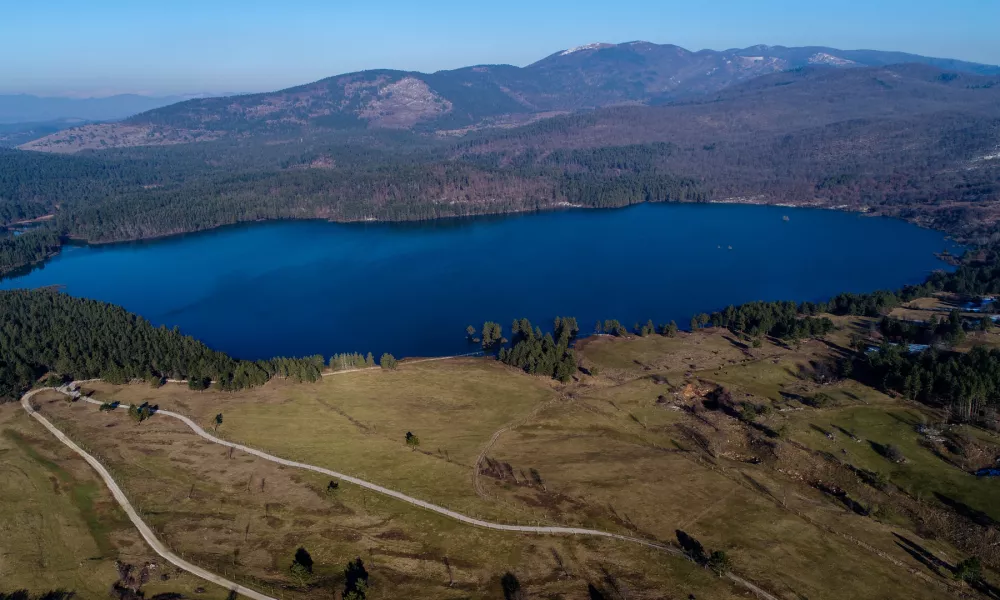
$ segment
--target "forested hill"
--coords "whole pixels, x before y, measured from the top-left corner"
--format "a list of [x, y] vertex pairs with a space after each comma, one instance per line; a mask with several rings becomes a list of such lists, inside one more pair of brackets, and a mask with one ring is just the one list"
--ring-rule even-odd
[[[885, 68], [832, 71], [809, 69], [772, 74], [722, 91], [706, 101], [656, 107], [621, 107], [556, 118], [520, 128], [469, 136], [459, 144], [454, 156], [486, 165], [542, 165], [556, 161], [575, 162], [581, 172], [595, 172], [593, 156], [613, 157], [612, 148], [644, 148], [656, 166], [694, 179], [709, 198], [718, 201], [795, 204], [846, 208], [897, 216], [951, 232], [967, 239], [990, 236], [1000, 213], [1000, 78], [950, 73], [918, 65], [900, 65]], [[621, 168], [612, 161], [596, 169], [609, 176]]]
[[39, 377], [49, 371], [74, 379], [102, 378], [116, 383], [142, 378], [156, 385], [166, 378], [190, 380], [193, 388], [203, 387], [213, 380], [220, 389], [232, 390], [262, 384], [275, 375], [315, 381], [323, 367], [323, 359], [276, 359], [256, 362], [238, 361], [174, 330], [153, 326], [147, 321], [116, 306], [96, 301], [76, 298], [51, 290], [0, 292], [0, 312], [4, 317], [0, 330], [0, 402], [15, 399]]
[[674, 45], [638, 41], [620, 44], [591, 44], [561, 51], [522, 68], [508, 65], [481, 65], [431, 73], [380, 69], [340, 75], [275, 92], [190, 100], [139, 114], [122, 123], [86, 125], [27, 143], [24, 148], [69, 153], [85, 149], [202, 142], [226, 136], [295, 131], [378, 128], [444, 131], [475, 127], [504, 127], [566, 112], [626, 104], [655, 104], [697, 98], [763, 75], [803, 68], [840, 70], [905, 63], [921, 64], [965, 74], [1000, 76], [1000, 67], [893, 52], [847, 51], [823, 47], [755, 46], [743, 49], [690, 51]]
[[658, 106], [616, 107], [557, 117], [516, 128], [487, 130], [454, 136], [380, 129], [341, 131], [280, 131], [171, 146], [108, 149], [69, 156], [0, 149], [0, 226], [51, 213], [51, 219], [26, 235], [0, 237], [0, 274], [45, 258], [67, 237], [95, 242], [141, 239], [265, 219], [405, 220], [546, 209], [559, 206], [610, 207], [654, 201], [724, 201], [836, 207], [895, 216], [946, 230], [968, 241], [984, 241], [996, 232], [1000, 211], [1000, 78], [942, 71], [919, 64], [837, 70], [813, 67], [759, 77], [695, 102]]

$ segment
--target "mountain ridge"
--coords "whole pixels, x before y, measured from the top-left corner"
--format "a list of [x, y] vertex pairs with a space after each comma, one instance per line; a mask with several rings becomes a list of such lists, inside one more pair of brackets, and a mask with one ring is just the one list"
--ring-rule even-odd
[[89, 149], [185, 143], [234, 135], [314, 129], [346, 130], [372, 128], [461, 133], [473, 129], [518, 125], [549, 116], [618, 105], [661, 104], [703, 98], [733, 85], [768, 74], [803, 68], [850, 68], [883, 66], [903, 60], [941, 68], [949, 66], [963, 74], [986, 76], [1000, 75], [1000, 67], [954, 60], [869, 50], [841, 50], [820, 46], [794, 48], [758, 45], [742, 49], [691, 51], [675, 45], [637, 41], [620, 44], [594, 43], [559, 51], [523, 67], [508, 65], [477, 65], [428, 73], [388, 69], [375, 69], [338, 75], [273, 92], [194, 99], [142, 112], [116, 124], [94, 124], [62, 131], [20, 146], [25, 149], [58, 152], [74, 152]]

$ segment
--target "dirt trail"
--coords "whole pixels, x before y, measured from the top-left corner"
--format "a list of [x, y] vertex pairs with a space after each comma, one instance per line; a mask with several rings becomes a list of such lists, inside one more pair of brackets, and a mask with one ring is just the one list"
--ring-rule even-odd
[[50, 422], [32, 408], [30, 400], [34, 394], [52, 388], [43, 388], [30, 391], [21, 397], [21, 403], [25, 410], [63, 443], [87, 461], [102, 478], [114, 497], [145, 540], [156, 553], [172, 564], [207, 581], [217, 584], [227, 589], [254, 600], [278, 600], [272, 597], [247, 588], [186, 561], [173, 553], [156, 537], [152, 530], [141, 518], [105, 467], [96, 459], [78, 446]]
[[[218, 438], [208, 433], [188, 417], [166, 410], [159, 410], [154, 414], [171, 417], [180, 420], [196, 434], [207, 441], [242, 451], [257, 457], [286, 466], [317, 472], [399, 500], [472, 526], [501, 531], [548, 535], [573, 535], [610, 538], [660, 550], [676, 556], [687, 557], [681, 550], [671, 545], [645, 539], [602, 531], [582, 528], [553, 526], [532, 526], [495, 523], [471, 517], [376, 484], [345, 474], [321, 467], [277, 457], [247, 446]], [[141, 519], [111, 476], [101, 463], [84, 451], [30, 406], [30, 397], [43, 389], [53, 389], [84, 402], [100, 406], [101, 402], [82, 396], [76, 389], [77, 381], [59, 388], [46, 388], [30, 391], [22, 397], [21, 403], [27, 412], [41, 423], [61, 441], [83, 457], [102, 477], [116, 499], [153, 549], [168, 561], [193, 574], [223, 586], [255, 600], [276, 600], [246, 588], [185, 561], [172, 553], [157, 539], [150, 528]], [[735, 574], [730, 573], [725, 576], [733, 582], [746, 588], [764, 600], [780, 600], [759, 587]]]

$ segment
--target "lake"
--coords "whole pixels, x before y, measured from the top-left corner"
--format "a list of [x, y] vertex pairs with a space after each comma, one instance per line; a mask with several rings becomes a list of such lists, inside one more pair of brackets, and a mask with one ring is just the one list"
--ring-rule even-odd
[[896, 220], [823, 210], [712, 204], [645, 204], [617, 210], [580, 210], [402, 224], [340, 224], [317, 221], [277, 222], [239, 226], [154, 241], [97, 246], [73, 246], [31, 273], [0, 282], [0, 289], [61, 285], [67, 293], [119, 304], [159, 325], [176, 326], [216, 349], [247, 359], [347, 352], [390, 352], [399, 357], [444, 355], [471, 351], [464, 328], [498, 320], [508, 335], [511, 319], [525, 317], [550, 329], [554, 315], [575, 316], [586, 334], [598, 319], [617, 319], [627, 326], [652, 318], [657, 325], [673, 319], [684, 329], [692, 315], [754, 300], [820, 301], [842, 291], [863, 292], [921, 282], [931, 270], [948, 267], [933, 254], [946, 249], [961, 251], [941, 234]]

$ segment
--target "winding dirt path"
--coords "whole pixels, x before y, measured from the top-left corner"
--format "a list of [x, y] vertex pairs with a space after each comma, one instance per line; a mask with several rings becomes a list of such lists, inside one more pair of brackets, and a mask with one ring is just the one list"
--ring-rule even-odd
[[44, 417], [32, 408], [30, 400], [35, 393], [53, 388], [42, 388], [30, 391], [21, 397], [21, 403], [24, 409], [58, 439], [84, 459], [102, 478], [114, 497], [145, 540], [156, 553], [179, 568], [205, 580], [219, 585], [227, 589], [254, 600], [278, 600], [272, 597], [247, 588], [186, 561], [173, 553], [157, 538], [151, 528], [143, 521], [105, 467], [96, 459], [78, 446]]
[[[318, 466], [281, 458], [247, 446], [218, 438], [208, 433], [187, 416], [167, 410], [159, 410], [154, 414], [167, 416], [180, 420], [198, 436], [210, 442], [239, 450], [278, 464], [320, 473], [396, 499], [469, 525], [498, 531], [550, 535], [571, 535], [610, 538], [660, 550], [676, 556], [687, 557], [680, 549], [670, 545], [645, 539], [602, 531], [583, 528], [554, 526], [532, 526], [495, 523], [474, 518], [379, 485], [345, 474]], [[191, 573], [255, 600], [275, 600], [256, 591], [246, 588], [185, 561], [168, 550], [165, 545], [156, 538], [152, 531], [141, 519], [112, 477], [100, 462], [84, 451], [46, 419], [35, 411], [30, 404], [30, 397], [44, 389], [52, 389], [87, 403], [101, 405], [99, 401], [82, 396], [75, 388], [76, 382], [59, 388], [42, 388], [28, 392], [21, 398], [21, 404], [28, 413], [42, 424], [61, 441], [80, 455], [100, 474], [116, 499], [151, 547], [166, 560]], [[756, 585], [731, 572], [725, 576], [733, 582], [746, 588], [764, 600], [780, 600]]]

